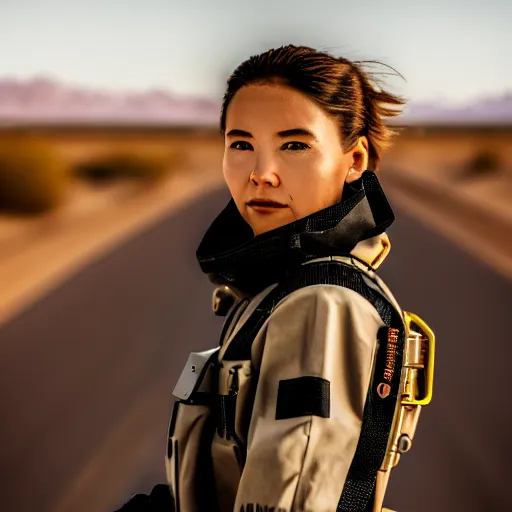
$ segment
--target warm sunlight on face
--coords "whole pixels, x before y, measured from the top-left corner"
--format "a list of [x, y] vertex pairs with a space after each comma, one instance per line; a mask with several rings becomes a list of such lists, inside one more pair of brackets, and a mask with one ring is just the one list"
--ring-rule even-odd
[[[333, 119], [327, 115], [323, 109], [303, 93], [284, 85], [245, 85], [234, 96], [227, 110], [223, 172], [228, 187], [241, 215], [257, 235], [289, 223], [332, 205], [340, 200], [344, 183], [351, 168], [350, 179], [355, 179], [364, 169], [365, 163], [360, 154], [355, 155], [355, 149], [343, 154], [339, 128]], [[281, 205], [265, 206], [259, 201], [271, 201]]]

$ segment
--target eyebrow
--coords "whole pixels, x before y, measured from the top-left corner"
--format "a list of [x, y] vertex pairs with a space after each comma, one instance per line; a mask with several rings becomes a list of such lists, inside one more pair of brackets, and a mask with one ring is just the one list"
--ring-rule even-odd
[[[281, 138], [285, 138], [298, 135], [307, 136], [317, 140], [316, 136], [310, 131], [306, 129], [302, 128], [294, 128], [292, 129], [286, 130], [278, 132], [277, 135]], [[227, 137], [234, 136], [239, 136], [249, 138], [253, 138], [252, 133], [242, 130], [238, 129], [234, 129], [229, 131], [226, 135]]]

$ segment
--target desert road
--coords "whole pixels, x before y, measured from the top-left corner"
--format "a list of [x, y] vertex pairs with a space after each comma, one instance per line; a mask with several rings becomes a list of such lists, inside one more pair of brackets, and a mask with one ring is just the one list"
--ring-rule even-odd
[[[133, 492], [148, 492], [154, 484], [165, 481], [164, 457], [168, 417], [172, 406], [172, 389], [189, 352], [216, 346], [221, 320], [211, 313], [211, 285], [199, 269], [194, 252], [205, 229], [228, 200], [227, 192], [219, 191], [200, 200], [126, 242], [69, 279], [57, 289], [0, 328], [0, 400], [2, 411], [0, 426], [0, 509], [15, 512], [110, 512], [121, 506]], [[512, 355], [511, 320], [512, 284], [397, 208], [397, 221], [389, 231], [393, 249], [380, 271], [404, 309], [420, 314], [432, 327], [437, 337], [436, 371], [433, 402], [422, 413], [413, 448], [393, 472], [385, 506], [401, 512], [482, 512], [512, 509], [509, 478], [512, 467], [512, 415], [508, 391]]]

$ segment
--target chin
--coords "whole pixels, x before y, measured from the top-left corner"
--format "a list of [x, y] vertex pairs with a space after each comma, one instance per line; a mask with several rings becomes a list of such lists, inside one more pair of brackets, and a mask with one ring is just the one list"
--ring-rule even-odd
[[246, 209], [243, 216], [244, 220], [249, 224], [253, 232], [254, 236], [256, 236], [281, 227], [294, 221], [295, 219], [290, 209], [284, 209], [280, 212], [276, 211], [268, 214], [263, 214], [256, 212], [251, 212]]

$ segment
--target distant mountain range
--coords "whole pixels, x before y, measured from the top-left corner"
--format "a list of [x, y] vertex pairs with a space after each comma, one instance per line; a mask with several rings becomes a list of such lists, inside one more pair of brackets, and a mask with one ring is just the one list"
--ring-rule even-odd
[[[87, 124], [196, 125], [213, 126], [218, 124], [220, 112], [220, 101], [202, 98], [178, 96], [163, 90], [153, 90], [137, 93], [110, 92], [92, 88], [70, 86], [44, 77], [25, 81], [10, 79], [0, 79], [0, 126], [26, 124], [72, 124], [83, 125]], [[389, 124], [422, 126], [435, 125], [512, 125], [512, 92], [499, 97], [487, 98], [465, 107], [452, 107], [436, 105], [432, 103], [410, 103], [401, 117], [391, 120]]]
[[137, 93], [112, 92], [83, 87], [72, 87], [49, 79], [37, 78], [29, 81], [23, 81], [0, 79], [0, 125], [23, 124], [149, 124], [173, 125], [178, 124], [209, 125], [218, 124], [220, 105], [218, 101], [202, 98], [177, 96], [162, 90], [153, 90]]
[[448, 126], [470, 125], [491, 126], [512, 126], [512, 92], [500, 96], [484, 98], [469, 105], [458, 107], [452, 107], [445, 105], [438, 105], [431, 103], [416, 103], [412, 102], [406, 109], [403, 115], [393, 120], [393, 124], [402, 124], [412, 126], [427, 126], [431, 125]]

